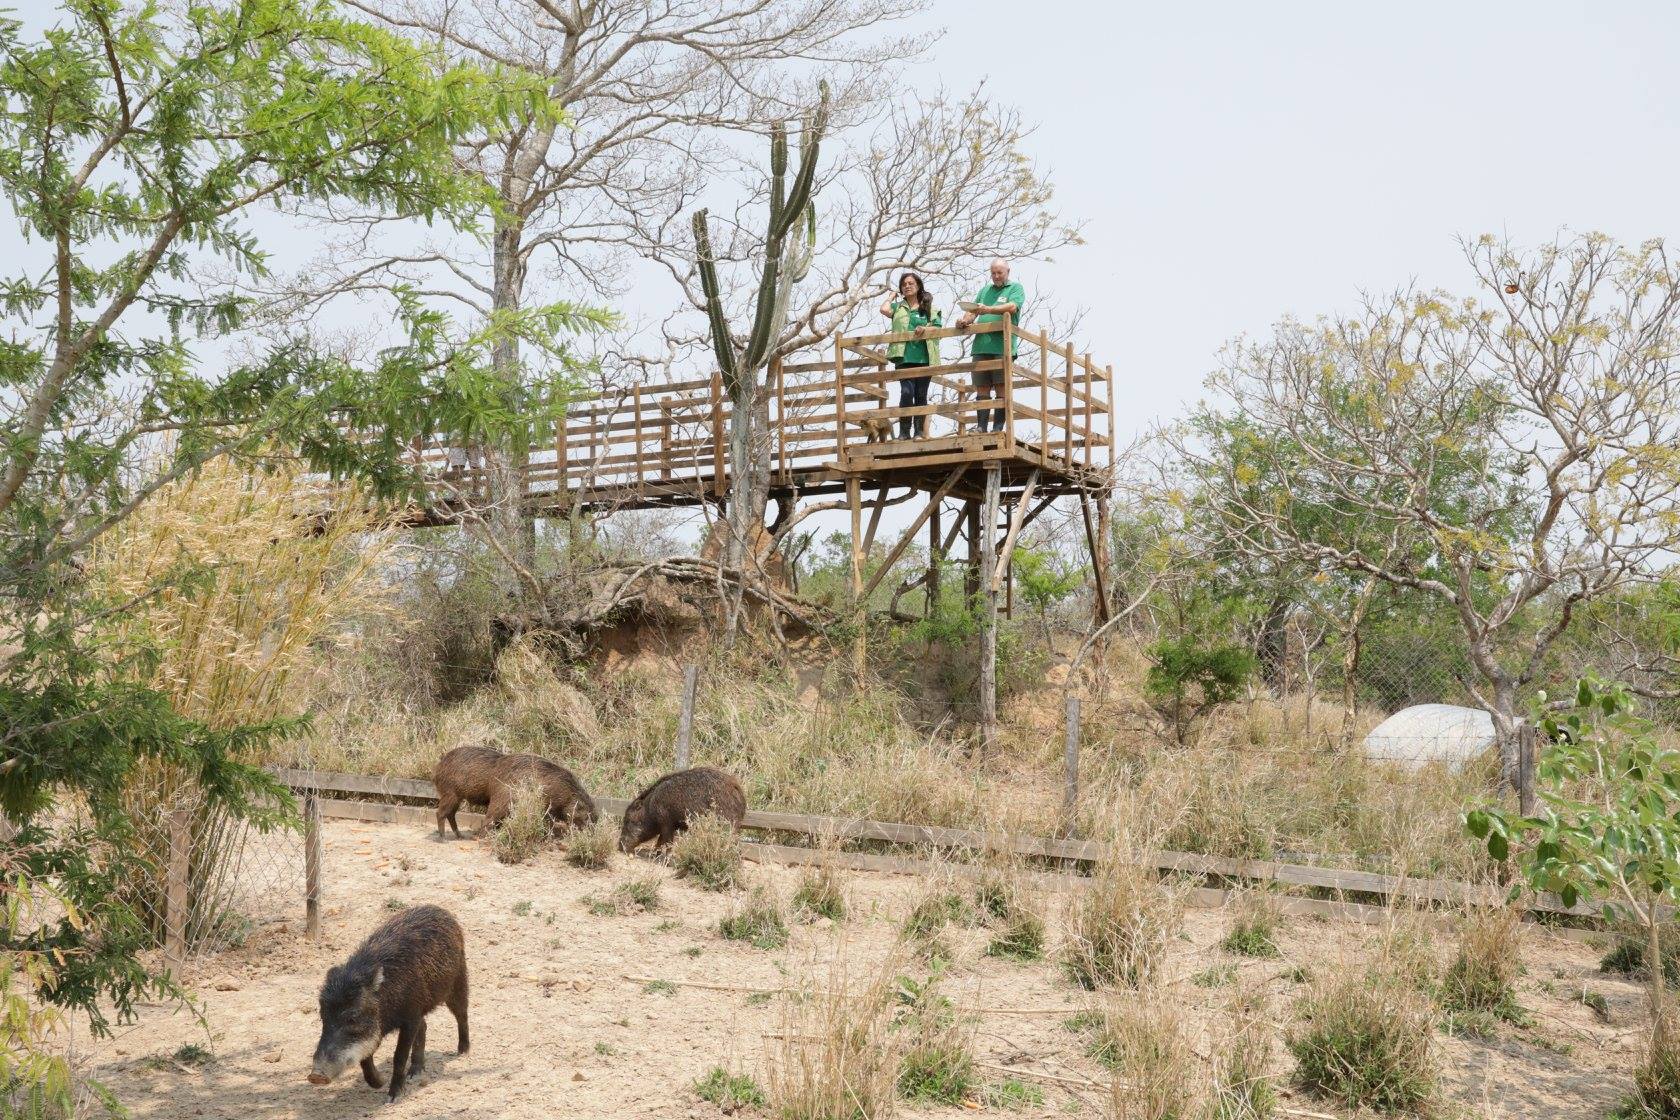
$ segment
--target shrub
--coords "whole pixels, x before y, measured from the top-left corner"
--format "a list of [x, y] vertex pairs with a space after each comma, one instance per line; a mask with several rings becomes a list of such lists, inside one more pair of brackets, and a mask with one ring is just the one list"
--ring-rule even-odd
[[909, 939], [928, 939], [936, 937], [949, 924], [971, 921], [973, 913], [968, 900], [964, 895], [952, 889], [949, 884], [941, 884], [925, 892], [911, 909], [902, 926], [902, 933]]
[[763, 1091], [752, 1078], [745, 1075], [731, 1075], [721, 1067], [714, 1067], [706, 1076], [695, 1083], [694, 1090], [700, 1098], [718, 1106], [727, 1113], [732, 1113], [744, 1107], [761, 1107], [767, 1102]]
[[524, 862], [539, 851], [551, 835], [546, 794], [536, 782], [525, 782], [514, 788], [509, 811], [493, 834], [492, 849], [497, 860], [504, 864], [516, 864]]
[[1297, 1064], [1296, 1075], [1304, 1085], [1351, 1108], [1367, 1107], [1382, 1112], [1416, 1112], [1425, 1107], [1433, 1095], [1436, 1078], [1432, 1048], [1433, 1023], [1428, 1003], [1418, 992], [1391, 978], [1372, 972], [1342, 973], [1317, 988], [1303, 1000], [1300, 1009], [1306, 1024], [1290, 1038], [1288, 1046]]
[[[1599, 966], [1601, 972], [1619, 974], [1635, 980], [1648, 981], [1650, 976], [1647, 960], [1648, 955], [1644, 932], [1640, 931], [1633, 934], [1619, 937], [1601, 960]], [[1663, 927], [1659, 941], [1665, 983], [1671, 986], [1680, 985], [1680, 937], [1669, 927]]]
[[600, 870], [610, 867], [617, 841], [615, 832], [604, 819], [597, 819], [594, 823], [584, 828], [573, 830], [566, 840], [566, 859], [569, 864], [582, 870]]
[[743, 867], [739, 841], [733, 826], [715, 814], [705, 813], [695, 820], [673, 843], [671, 851], [671, 864], [678, 877], [687, 879], [703, 889], [717, 891], [730, 890], [743, 883]]
[[719, 923], [719, 932], [726, 939], [748, 942], [760, 949], [775, 949], [787, 944], [788, 932], [782, 904], [773, 894], [761, 887], [754, 889], [746, 899], [737, 903]]
[[1654, 1016], [1642, 1063], [1634, 1075], [1636, 1093], [1634, 1097], [1623, 1110], [1623, 1114], [1654, 1120], [1672, 1120], [1680, 1115], [1680, 1033], [1672, 1003], [1664, 1005], [1658, 1014]]
[[797, 913], [808, 918], [827, 918], [834, 921], [843, 921], [848, 907], [841, 878], [836, 870], [827, 863], [805, 867], [792, 897], [792, 904]]
[[1063, 963], [1072, 980], [1088, 989], [1116, 986], [1143, 987], [1156, 973], [1168, 938], [1178, 929], [1180, 916], [1179, 898], [1161, 886], [1141, 865], [1117, 857], [1099, 862], [1090, 886], [1076, 896], [1071, 905], [1068, 921], [1068, 939]]
[[1281, 910], [1274, 896], [1265, 891], [1246, 892], [1240, 899], [1236, 908], [1232, 926], [1221, 943], [1222, 948], [1234, 954], [1262, 958], [1275, 958], [1280, 955], [1276, 939], [1281, 920]]
[[661, 904], [659, 879], [651, 876], [623, 881], [615, 885], [604, 900], [587, 896], [583, 901], [590, 911], [598, 916], [623, 916], [659, 910]]
[[986, 948], [986, 955], [1001, 958], [1020, 961], [1037, 960], [1043, 958], [1047, 936], [1045, 923], [1041, 915], [1023, 904], [1015, 903]]
[[1516, 1003], [1515, 984], [1520, 960], [1519, 945], [1520, 917], [1514, 909], [1507, 907], [1471, 909], [1461, 921], [1457, 954], [1444, 974], [1439, 995], [1441, 1006], [1449, 1012], [1482, 1013], [1513, 1021], [1521, 1019], [1521, 1010]]
[[959, 1105], [971, 1092], [976, 1084], [972, 1042], [972, 1028], [957, 1015], [950, 999], [942, 992], [937, 971], [922, 983], [900, 976], [897, 989], [898, 1007], [893, 1027], [905, 1040], [901, 1053], [897, 1083], [898, 1095], [907, 1101]]
[[1042, 1107], [1046, 1101], [1043, 1092], [1034, 1085], [1014, 1078], [1009, 1078], [987, 1086], [984, 1092], [984, 1103], [991, 1108], [1016, 1111], [1029, 1107]]

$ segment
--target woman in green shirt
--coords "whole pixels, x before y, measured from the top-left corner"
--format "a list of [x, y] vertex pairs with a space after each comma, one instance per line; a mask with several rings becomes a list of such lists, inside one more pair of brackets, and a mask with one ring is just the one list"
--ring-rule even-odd
[[[881, 313], [892, 321], [892, 333], [904, 333], [928, 326], [939, 327], [942, 322], [920, 277], [912, 272], [904, 272], [898, 284], [898, 299], [889, 298], [880, 308]], [[919, 340], [890, 343], [887, 353], [895, 368], [901, 370], [925, 368], [938, 363], [939, 341]], [[900, 380], [899, 408], [921, 407], [927, 404], [931, 375], [905, 377]], [[926, 415], [899, 417], [899, 439], [922, 438], [926, 430]]]

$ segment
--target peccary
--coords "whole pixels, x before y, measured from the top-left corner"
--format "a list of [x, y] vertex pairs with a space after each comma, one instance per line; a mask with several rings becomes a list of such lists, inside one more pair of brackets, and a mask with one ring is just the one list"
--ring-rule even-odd
[[578, 828], [592, 824], [598, 817], [596, 805], [571, 771], [547, 759], [528, 754], [504, 755], [495, 765], [486, 814], [486, 825], [495, 828], [510, 812], [515, 789], [523, 783], [535, 783], [542, 788], [548, 802], [548, 816], [555, 824]]
[[457, 811], [463, 803], [489, 804], [496, 766], [506, 757], [501, 751], [481, 746], [461, 746], [446, 752], [434, 767], [433, 780], [438, 795], [437, 824], [439, 837], [443, 836], [446, 821], [458, 839], [462, 836], [456, 821]]
[[666, 775], [642, 791], [626, 808], [622, 821], [619, 849], [627, 853], [657, 835], [656, 848], [662, 849], [670, 845], [676, 832], [687, 829], [692, 818], [710, 811], [739, 828], [746, 810], [744, 794], [738, 781], [725, 771], [710, 767], [698, 767]]
[[445, 1003], [458, 1022], [458, 1054], [468, 1053], [468, 980], [462, 927], [446, 909], [425, 904], [402, 911], [377, 928], [343, 965], [331, 967], [320, 992], [319, 1007], [322, 1029], [308, 1081], [321, 1086], [329, 1083], [357, 1062], [368, 1085], [378, 1089], [384, 1083], [372, 1060], [383, 1037], [394, 1029], [398, 1032], [388, 1096], [394, 1102], [408, 1076], [423, 1072], [426, 1031], [425, 1015]]

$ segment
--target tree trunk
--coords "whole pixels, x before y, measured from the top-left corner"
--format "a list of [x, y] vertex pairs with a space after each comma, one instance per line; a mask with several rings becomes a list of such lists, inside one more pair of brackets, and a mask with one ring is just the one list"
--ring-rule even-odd
[[1357, 703], [1357, 681], [1362, 651], [1362, 626], [1378, 584], [1375, 576], [1367, 578], [1344, 625], [1344, 648], [1342, 670], [1342, 699], [1344, 708], [1341, 735], [1344, 747], [1351, 746]]
[[[535, 521], [522, 516], [529, 455], [530, 433], [516, 430], [508, 445], [488, 448], [487, 460], [491, 477], [488, 497], [491, 507], [489, 528], [501, 541], [509, 542], [516, 561], [530, 568], [535, 554]], [[516, 312], [521, 306], [525, 269], [521, 254], [522, 223], [498, 219], [493, 235], [493, 276], [492, 304], [495, 312]], [[492, 363], [503, 403], [514, 415], [523, 411], [524, 388], [517, 339], [503, 338], [492, 344]]]
[[[729, 496], [723, 553], [724, 567], [745, 577], [748, 550], [753, 537], [751, 530], [755, 516], [762, 524], [763, 506], [754, 514], [753, 505], [755, 462], [752, 445], [752, 423], [754, 408], [754, 371], [744, 371], [728, 387], [730, 406], [728, 461]], [[744, 600], [744, 586], [738, 582], [726, 594], [724, 636], [725, 648], [731, 647], [739, 627]]]

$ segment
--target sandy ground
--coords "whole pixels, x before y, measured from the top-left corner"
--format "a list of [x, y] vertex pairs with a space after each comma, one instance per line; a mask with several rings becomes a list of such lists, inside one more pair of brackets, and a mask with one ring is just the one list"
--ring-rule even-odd
[[[732, 897], [695, 890], [653, 861], [617, 859], [609, 871], [579, 872], [551, 851], [520, 867], [498, 865], [482, 842], [440, 842], [416, 827], [330, 821], [325, 830], [329, 887], [323, 943], [308, 945], [297, 927], [265, 929], [240, 949], [194, 963], [186, 971], [205, 1018], [157, 1007], [93, 1048], [92, 1070], [141, 1118], [338, 1118], [371, 1115], [478, 1120], [507, 1117], [716, 1116], [719, 1110], [693, 1093], [693, 1082], [718, 1064], [762, 1077], [763, 1055], [785, 1012], [780, 1000], [680, 985], [684, 979], [749, 988], [783, 988], [845, 954], [853, 969], [885, 955], [921, 884], [915, 877], [847, 872], [851, 912], [845, 921], [796, 926], [786, 949], [766, 951], [723, 939], [715, 930]], [[1640, 989], [1596, 972], [1598, 949], [1533, 932], [1526, 936], [1520, 1000], [1534, 1022], [1481, 1042], [1437, 1034], [1446, 1094], [1458, 1115], [1523, 1118], [1601, 1116], [1627, 1091], [1640, 1040]], [[357, 1077], [318, 1089], [304, 1082], [318, 1030], [316, 995], [322, 976], [398, 905], [433, 902], [453, 910], [465, 926], [472, 979], [472, 1052], [455, 1057], [453, 1023], [442, 1007], [431, 1016], [429, 1067], [393, 1107]], [[1050, 962], [1014, 963], [983, 957], [984, 931], [965, 931], [946, 989], [960, 1006], [1033, 1010], [980, 1016], [974, 1045], [980, 1061], [1064, 1077], [1104, 1079], [1064, 1020], [1087, 1005]], [[1167, 971], [1170, 992], [1194, 1023], [1220, 1013], [1230, 986], [1202, 987], [1189, 978], [1231, 965], [1243, 980], [1267, 985], [1280, 1034], [1295, 1019], [1288, 1006], [1305, 991], [1291, 973], [1349, 966], [1371, 935], [1367, 927], [1295, 919], [1283, 939], [1283, 960], [1250, 960], [1220, 950], [1227, 914], [1191, 910]], [[605, 897], [617, 881], [650, 875], [662, 879], [660, 908], [653, 912], [599, 917], [584, 900]], [[1041, 1079], [1044, 1102], [1015, 1116], [1103, 1116], [1102, 1093]], [[749, 865], [750, 878], [791, 894], [797, 870]], [[1611, 1022], [1602, 1024], [1578, 999], [1584, 985], [1608, 997]], [[1284, 1105], [1326, 1114], [1337, 1110], [1297, 1090], [1285, 1088]], [[195, 1066], [172, 1057], [189, 1042], [208, 1048], [213, 1058]], [[972, 1108], [906, 1109], [927, 1117], [967, 1115]], [[1279, 1039], [1274, 1072], [1286, 1079], [1291, 1062]], [[1062, 898], [1045, 898], [1054, 940]], [[630, 977], [675, 980], [672, 995]], [[380, 1068], [388, 1070], [394, 1035], [380, 1049]]]

